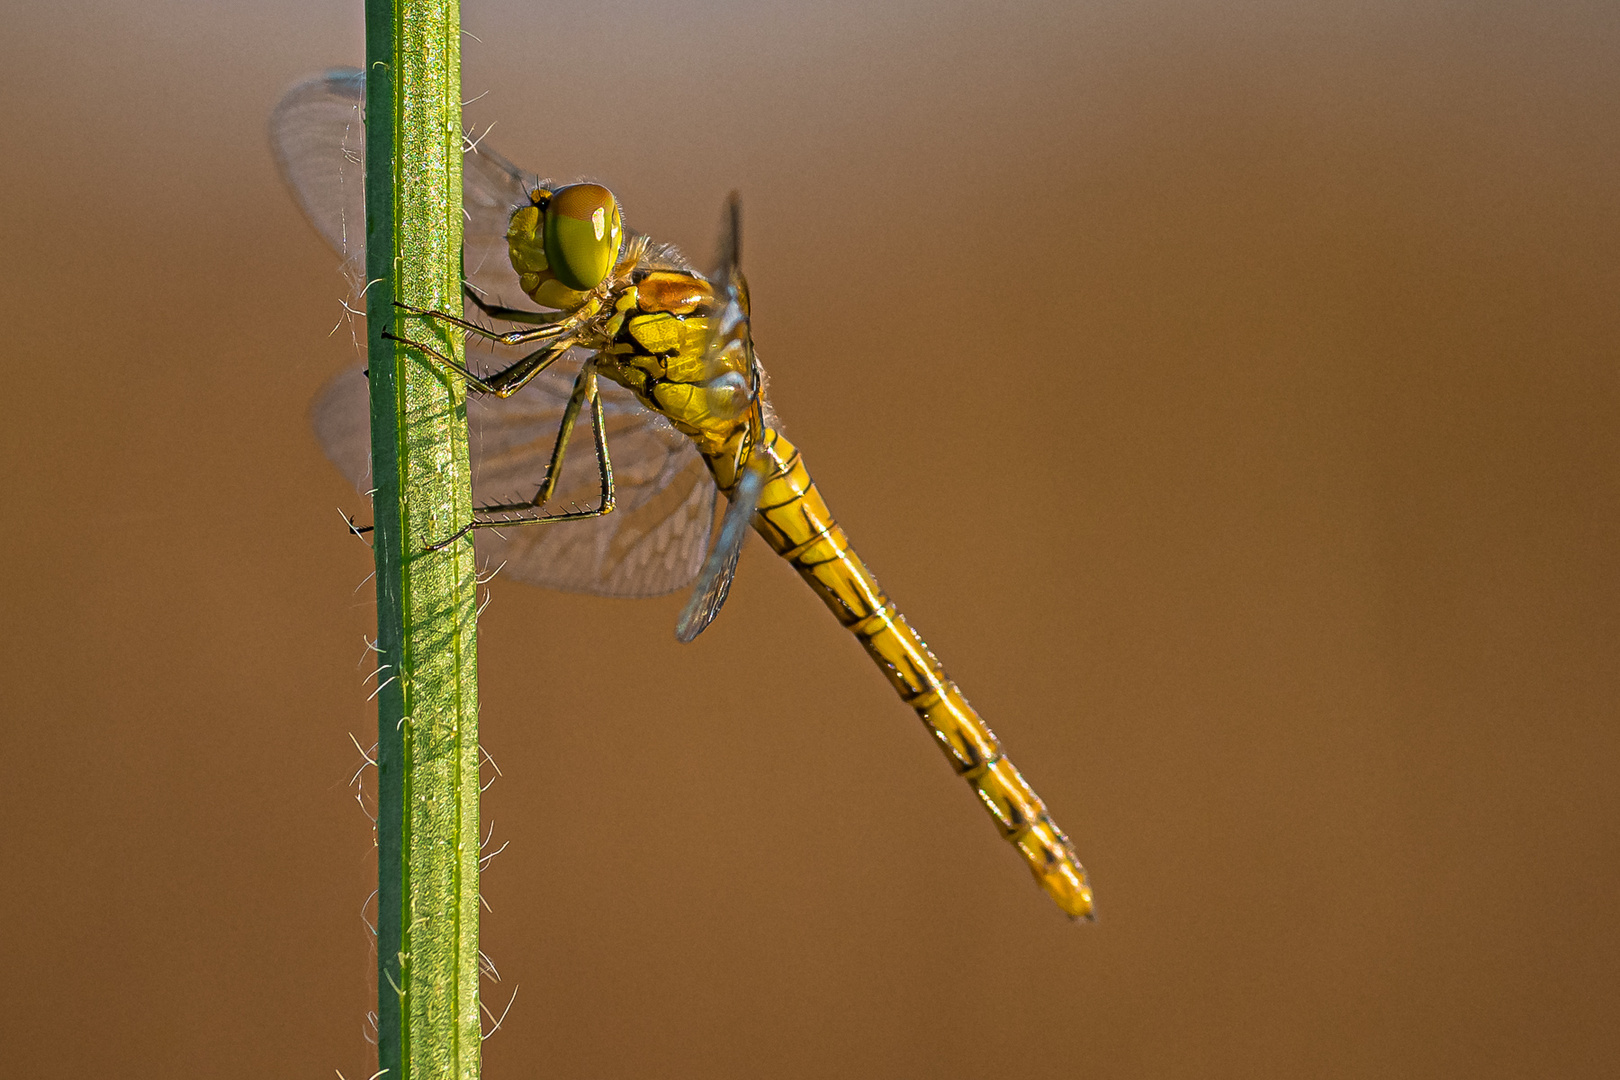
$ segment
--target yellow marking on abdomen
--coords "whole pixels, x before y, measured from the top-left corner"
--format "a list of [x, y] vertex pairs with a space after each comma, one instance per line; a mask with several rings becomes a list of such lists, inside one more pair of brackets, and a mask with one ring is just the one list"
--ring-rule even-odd
[[831, 515], [795, 447], [770, 427], [755, 451], [766, 454], [774, 466], [752, 524], [765, 540], [797, 569], [845, 627], [853, 632], [901, 696], [927, 725], [954, 768], [974, 788], [1005, 838], [1017, 847], [1039, 883], [1066, 913], [1076, 918], [1092, 918], [1092, 897], [1086, 875], [1071, 845], [1038, 797], [1004, 755], [994, 734], [973, 709], [928, 648], [881, 589]]

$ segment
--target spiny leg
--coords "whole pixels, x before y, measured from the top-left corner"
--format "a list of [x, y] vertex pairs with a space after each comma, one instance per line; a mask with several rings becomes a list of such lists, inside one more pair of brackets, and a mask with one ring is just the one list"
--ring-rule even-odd
[[[475, 508], [475, 512], [480, 514], [520, 512], [541, 507], [550, 500], [559, 481], [566, 450], [576, 424], [579, 412], [588, 395], [596, 399], [596, 374], [592, 366], [586, 365], [577, 377], [562, 418], [546, 474], [533, 499], [527, 502], [500, 504]], [[600, 412], [599, 403], [596, 412]]]
[[[518, 515], [494, 520], [475, 520], [444, 540], [430, 546], [428, 550], [439, 550], [477, 529], [536, 523], [547, 523], [586, 519], [611, 513], [615, 504], [615, 493], [611, 462], [605, 437], [605, 419], [594, 367], [588, 362], [576, 383], [576, 394], [589, 399], [592, 409], [592, 424], [601, 485], [601, 503], [596, 509], [553, 514]], [[515, 504], [514, 510], [532, 509], [536, 504]], [[503, 507], [490, 507], [481, 512], [501, 512]], [[542, 490], [551, 485], [553, 473], [548, 476]], [[560, 452], [554, 449], [554, 460], [560, 463]], [[577, 414], [574, 399], [571, 395], [570, 408]]]
[[[556, 360], [569, 347], [569, 343], [560, 343], [537, 350], [485, 381], [433, 347], [383, 331], [382, 336], [423, 351], [460, 374], [474, 390], [504, 398], [509, 397]], [[475, 514], [529, 509], [543, 504], [553, 492], [560, 472], [565, 444], [573, 429], [582, 400], [582, 387], [587, 368], [576, 381], [574, 391], [571, 395], [546, 477], [533, 503], [475, 508]], [[607, 485], [605, 489], [607, 509], [587, 515], [610, 512], [612, 499], [610, 463], [606, 463], [606, 452], [602, 429], [602, 412], [599, 399], [593, 398], [599, 455], [606, 464]], [[346, 515], [349, 530], [357, 536], [373, 531], [374, 525], [362, 526]], [[516, 380], [512, 385], [505, 385], [500, 381], [510, 375]], [[454, 540], [465, 534], [465, 529], [450, 538]], [[429, 549], [436, 550], [451, 541], [446, 541]], [[594, 371], [590, 387], [595, 391]], [[530, 364], [526, 371], [519, 370]]]
[[561, 323], [548, 324], [528, 329], [499, 333], [457, 316], [438, 311], [418, 308], [395, 300], [395, 307], [411, 314], [456, 326], [467, 332], [502, 345], [515, 346], [554, 337], [565, 332], [569, 328]]
[[433, 357], [463, 377], [471, 388], [483, 393], [505, 398], [512, 396], [537, 375], [561, 357], [573, 343], [571, 339], [551, 343], [525, 356], [506, 368], [486, 377], [476, 375], [463, 365], [432, 346], [384, 330], [381, 337], [407, 345]]

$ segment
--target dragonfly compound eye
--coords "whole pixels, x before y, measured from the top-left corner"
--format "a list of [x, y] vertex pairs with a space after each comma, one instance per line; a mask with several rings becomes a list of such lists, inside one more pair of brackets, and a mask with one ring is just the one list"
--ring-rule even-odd
[[615, 198], [605, 187], [593, 184], [576, 184], [557, 189], [544, 211], [544, 253], [551, 272], [564, 286], [579, 290], [592, 290], [609, 274], [617, 258], [622, 234], [621, 215]]

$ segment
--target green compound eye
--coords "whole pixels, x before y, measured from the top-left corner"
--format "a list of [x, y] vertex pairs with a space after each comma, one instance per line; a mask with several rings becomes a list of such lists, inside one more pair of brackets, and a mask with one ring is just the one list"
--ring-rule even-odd
[[572, 289], [589, 290], [599, 285], [611, 270], [617, 258], [622, 232], [621, 213], [611, 192], [597, 184], [576, 184], [557, 189], [545, 210], [544, 248], [551, 272], [560, 282]]

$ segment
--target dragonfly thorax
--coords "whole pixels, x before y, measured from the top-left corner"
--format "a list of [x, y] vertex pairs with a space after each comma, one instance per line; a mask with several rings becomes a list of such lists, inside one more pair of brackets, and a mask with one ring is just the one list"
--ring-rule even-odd
[[530, 204], [514, 210], [506, 233], [510, 258], [524, 291], [540, 305], [566, 311], [578, 310], [613, 269], [618, 259], [624, 235], [620, 209], [611, 191], [597, 184], [573, 184], [553, 190], [538, 187], [530, 193]]

